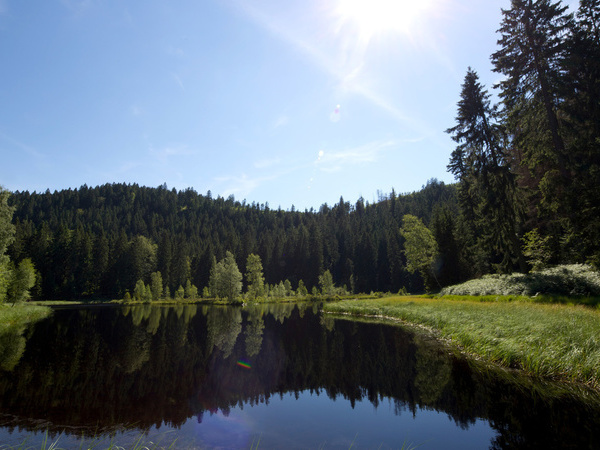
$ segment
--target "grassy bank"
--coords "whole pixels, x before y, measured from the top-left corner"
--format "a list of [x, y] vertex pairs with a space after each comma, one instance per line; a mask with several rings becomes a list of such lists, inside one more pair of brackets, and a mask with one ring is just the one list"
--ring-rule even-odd
[[528, 301], [476, 301], [459, 298], [437, 299], [418, 297], [391, 297], [386, 299], [345, 301], [323, 305], [325, 312], [387, 317], [425, 326], [431, 329], [443, 339], [447, 339], [464, 350], [488, 361], [523, 370], [531, 374], [550, 378], [580, 382], [600, 388], [600, 311], [589, 307], [557, 304], [541, 304]]
[[19, 329], [27, 325], [38, 321], [45, 318], [51, 314], [51, 309], [45, 306], [41, 306], [28, 304], [17, 304], [13, 306], [5, 304], [0, 304], [0, 334], [2, 334]]

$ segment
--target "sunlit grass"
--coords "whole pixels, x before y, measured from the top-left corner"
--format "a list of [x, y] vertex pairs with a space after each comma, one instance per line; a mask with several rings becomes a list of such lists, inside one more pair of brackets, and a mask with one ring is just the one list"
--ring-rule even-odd
[[425, 326], [433, 330], [442, 338], [447, 339], [464, 350], [489, 361], [524, 370], [528, 373], [549, 378], [581, 382], [600, 388], [600, 310], [585, 307], [554, 304], [539, 304], [528, 301], [483, 301], [413, 297], [393, 297], [384, 299], [345, 301], [324, 305], [325, 312], [387, 317]]
[[25, 304], [18, 304], [14, 306], [4, 304], [0, 304], [0, 334], [4, 333], [23, 326], [29, 323], [33, 323], [44, 318], [49, 316], [51, 313], [51, 309], [47, 307]]

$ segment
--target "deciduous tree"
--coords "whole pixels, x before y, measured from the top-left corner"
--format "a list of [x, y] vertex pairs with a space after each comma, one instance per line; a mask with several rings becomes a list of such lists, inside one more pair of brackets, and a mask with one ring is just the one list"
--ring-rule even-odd
[[426, 227], [420, 219], [412, 215], [404, 215], [402, 228], [399, 230], [405, 241], [405, 248], [404, 252], [407, 260], [407, 270], [412, 273], [418, 271], [423, 279], [427, 290], [432, 290], [432, 281], [437, 281], [435, 277], [434, 266], [438, 253], [437, 245], [434, 237], [430, 230]]
[[248, 294], [250, 298], [255, 299], [264, 296], [264, 283], [265, 279], [263, 273], [263, 269], [261, 260], [259, 255], [253, 254], [249, 254], [247, 258], [246, 267], [246, 281], [248, 284]]
[[26, 258], [16, 265], [12, 271], [8, 288], [8, 301], [15, 303], [23, 302], [29, 300], [30, 296], [30, 289], [34, 286], [36, 278], [35, 270], [33, 264], [29, 258]]
[[217, 263], [211, 272], [211, 281], [210, 283], [212, 290], [211, 294], [216, 297], [225, 298], [229, 300], [233, 300], [237, 298], [241, 292], [242, 288], [242, 275], [238, 268], [238, 267], [233, 254], [227, 250], [225, 258]]

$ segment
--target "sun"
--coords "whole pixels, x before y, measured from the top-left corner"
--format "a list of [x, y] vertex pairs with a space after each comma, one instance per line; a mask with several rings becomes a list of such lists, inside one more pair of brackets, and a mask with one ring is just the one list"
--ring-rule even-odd
[[375, 35], [386, 32], [393, 32], [410, 34], [423, 16], [431, 7], [432, 0], [339, 0], [337, 13], [343, 23], [353, 23], [358, 29], [361, 39], [368, 41]]

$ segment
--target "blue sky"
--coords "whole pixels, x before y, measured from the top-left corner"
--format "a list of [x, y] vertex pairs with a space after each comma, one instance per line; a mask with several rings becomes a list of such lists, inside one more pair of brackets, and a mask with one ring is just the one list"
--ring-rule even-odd
[[352, 204], [361, 196], [369, 202], [377, 198], [377, 191], [402, 193], [417, 190], [431, 178], [453, 182], [445, 167], [455, 144], [443, 131], [453, 125], [461, 85], [468, 66], [472, 66], [489, 89], [499, 76], [491, 71], [489, 57], [495, 50], [502, 7], [509, 8], [509, 0], [136, 0], [0, 0], [0, 184], [10, 190], [44, 191], [121, 182], [186, 189], [254, 202], [302, 210], [338, 202], [341, 195]]

